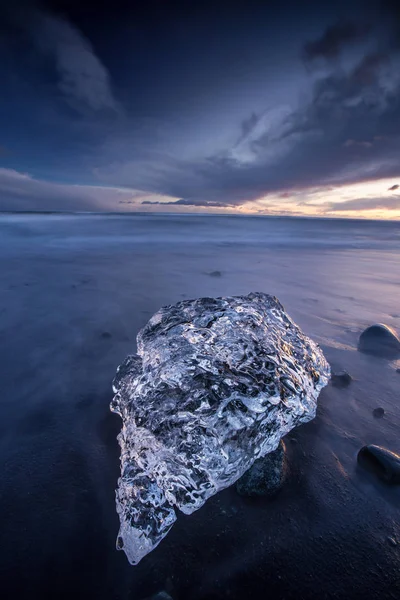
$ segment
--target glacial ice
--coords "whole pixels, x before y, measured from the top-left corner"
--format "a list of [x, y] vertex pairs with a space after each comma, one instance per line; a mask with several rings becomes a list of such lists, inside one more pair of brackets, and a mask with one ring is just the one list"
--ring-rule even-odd
[[121, 475], [116, 493], [116, 504], [120, 519], [117, 548], [124, 550], [130, 563], [136, 564], [166, 536], [176, 519], [176, 507], [187, 515], [199, 509], [209, 497], [234, 483], [257, 459], [276, 449], [281, 438], [293, 428], [314, 418], [319, 392], [329, 381], [330, 369], [320, 348], [302, 332], [287, 314], [277, 298], [261, 293], [252, 293], [246, 296], [186, 300], [158, 310], [137, 336], [138, 355], [128, 356], [119, 368], [113, 383], [114, 397], [110, 409], [121, 416], [123, 423], [118, 439], [121, 449]]

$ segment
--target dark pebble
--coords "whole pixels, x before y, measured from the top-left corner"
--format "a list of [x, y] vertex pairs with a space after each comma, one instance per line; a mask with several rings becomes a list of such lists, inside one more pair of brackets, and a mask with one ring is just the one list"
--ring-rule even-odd
[[399, 375], [400, 373], [400, 368], [397, 368], [396, 371]]
[[395, 547], [397, 546], [397, 542], [393, 537], [389, 536], [388, 535], [387, 540], [391, 546]]
[[108, 332], [103, 332], [101, 335], [102, 339], [110, 339], [112, 336], [112, 334]]
[[373, 410], [373, 416], [377, 418], [381, 418], [384, 416], [385, 412], [383, 408], [382, 407], [378, 407]]
[[222, 275], [221, 271], [215, 270], [217, 271], [213, 271], [209, 273], [210, 276], [215, 277], [221, 277]]
[[392, 359], [396, 358], [400, 356], [400, 341], [394, 330], [383, 324], [376, 324], [367, 328], [360, 336], [358, 346], [358, 350], [364, 353], [370, 354], [381, 357]]
[[357, 459], [359, 464], [366, 469], [376, 474], [381, 479], [387, 483], [395, 485], [400, 483], [400, 456], [382, 447], [374, 445], [366, 445], [359, 451]]
[[337, 373], [332, 373], [331, 378], [332, 386], [341, 388], [346, 387], [351, 383], [352, 379], [351, 375], [347, 372], [346, 371], [342, 371]]
[[285, 446], [281, 439], [278, 447], [275, 451], [268, 454], [265, 457], [257, 459], [252, 466], [236, 483], [236, 489], [239, 495], [253, 497], [261, 496], [270, 497], [276, 494], [280, 489], [285, 481], [287, 469], [286, 465]]

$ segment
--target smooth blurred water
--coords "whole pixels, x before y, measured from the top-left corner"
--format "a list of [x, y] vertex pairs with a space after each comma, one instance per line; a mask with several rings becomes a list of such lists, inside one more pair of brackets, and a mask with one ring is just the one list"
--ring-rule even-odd
[[221, 245], [230, 244], [261, 245], [266, 247], [309, 248], [376, 248], [394, 250], [400, 250], [400, 222], [336, 219], [323, 219], [276, 217], [177, 215], [114, 215], [66, 215], [2, 214], [0, 218], [3, 245], [7, 240], [23, 245], [36, 239], [41, 245], [52, 248], [97, 247], [127, 244], [144, 244], [150, 247], [160, 244], [214, 244]]
[[[166, 586], [174, 590], [174, 600], [241, 597], [248, 591], [262, 598], [267, 585], [274, 597], [306, 597], [309, 588], [322, 598], [334, 572], [337, 598], [345, 598], [350, 585], [359, 587], [361, 597], [376, 589], [384, 599], [400, 580], [399, 556], [386, 543], [386, 536], [400, 534], [396, 506], [400, 500], [397, 490], [387, 490], [362, 478], [356, 468], [356, 452], [363, 443], [379, 443], [398, 451], [400, 363], [377, 360], [356, 352], [358, 334], [369, 324], [382, 321], [400, 330], [400, 223], [286, 218], [138, 215], [0, 215], [0, 475], [0, 583], [6, 597], [35, 598], [143, 598]], [[355, 379], [347, 391], [330, 388], [321, 400], [317, 419], [299, 431], [297, 445], [288, 445], [292, 477], [277, 501], [266, 505], [248, 504], [228, 489], [209, 501], [200, 511], [176, 524], [167, 539], [136, 568], [129, 567], [123, 554], [114, 551], [118, 525], [113, 492], [119, 472], [118, 417], [110, 414], [111, 382], [118, 364], [135, 349], [135, 335], [159, 307], [185, 298], [242, 294], [259, 290], [276, 295], [305, 332], [321, 344], [333, 367], [348, 369]], [[386, 417], [378, 421], [371, 414], [376, 405], [385, 407]], [[303, 573], [312, 566], [320, 578], [310, 582]]]

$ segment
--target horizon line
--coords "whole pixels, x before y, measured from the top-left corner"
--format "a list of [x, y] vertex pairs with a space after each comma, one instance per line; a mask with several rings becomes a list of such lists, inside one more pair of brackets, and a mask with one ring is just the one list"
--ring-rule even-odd
[[87, 216], [166, 216], [170, 217], [177, 216], [184, 216], [191, 217], [195, 216], [218, 217], [233, 217], [237, 218], [244, 217], [263, 218], [292, 219], [325, 220], [356, 221], [388, 222], [392, 223], [396, 222], [400, 222], [399, 218], [388, 219], [382, 218], [343, 216], [301, 215], [275, 214], [235, 213], [222, 213], [188, 212], [168, 212], [156, 211], [152, 212], [140, 211], [82, 211], [60, 210], [0, 210], [0, 215], [5, 215], [9, 214], [16, 215], [62, 215]]

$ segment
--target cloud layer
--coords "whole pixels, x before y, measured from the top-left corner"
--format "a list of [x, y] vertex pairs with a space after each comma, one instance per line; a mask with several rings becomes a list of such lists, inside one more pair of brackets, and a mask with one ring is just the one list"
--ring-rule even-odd
[[129, 205], [138, 209], [144, 200], [153, 197], [141, 191], [109, 187], [62, 184], [36, 179], [26, 173], [21, 173], [11, 169], [0, 168], [0, 211], [32, 211], [36, 210], [47, 211], [119, 211], [124, 210], [120, 205]]
[[[0, 190], [2, 206], [49, 206], [56, 201], [60, 207], [88, 210], [92, 207], [157, 210], [267, 211], [323, 213], [386, 210], [395, 215], [400, 146], [400, 45], [397, 40], [393, 8], [382, 14], [374, 1], [362, 12], [356, 0], [326, 7], [315, 1], [304, 7], [288, 0], [285, 14], [252, 1], [244, 23], [242, 13], [231, 6], [230, 19], [205, 9], [172, 12], [144, 6], [134, 13], [126, 6], [101, 5], [93, 16], [73, 2], [70, 8], [56, 0], [47, 0], [45, 9], [28, 0], [29, 12], [9, 7], [13, 25], [5, 37], [0, 30], [0, 46], [11, 59], [0, 65], [0, 75], [8, 94], [0, 99], [1, 146], [8, 149], [0, 154], [3, 169]], [[381, 190], [332, 198], [330, 190], [382, 179]], [[314, 190], [326, 190], [325, 209], [314, 203]]]
[[74, 109], [85, 114], [89, 111], [105, 111], [120, 112], [121, 108], [112, 91], [110, 74], [96, 53], [91, 43], [79, 29], [72, 24], [65, 16], [46, 11], [33, 5], [28, 4], [21, 7], [16, 12], [11, 12], [13, 24], [31, 44], [30, 50], [37, 54], [39, 60], [35, 65], [37, 70], [41, 69], [45, 70], [54, 69], [56, 86], [62, 98]]
[[346, 20], [340, 20], [327, 28], [319, 38], [306, 42], [304, 46], [303, 53], [305, 59], [309, 61], [321, 58], [326, 60], [330, 60], [338, 57], [343, 48], [364, 38], [368, 31], [368, 27], [360, 25], [352, 21]]
[[[230, 147], [215, 154], [188, 161], [184, 157], [150, 152], [133, 160], [112, 161], [97, 173], [105, 182], [122, 184], [180, 197], [179, 203], [189, 206], [212, 205], [238, 206], [261, 197], [281, 191], [307, 188], [313, 186], [339, 185], [380, 178], [395, 177], [399, 174], [398, 155], [400, 151], [400, 55], [366, 25], [349, 22], [341, 22], [326, 29], [320, 38], [304, 44], [302, 52], [307, 54], [308, 59], [323, 58], [326, 62], [323, 72], [309, 75], [309, 92], [295, 103], [268, 108], [261, 112], [252, 111], [238, 126], [237, 138]], [[350, 48], [358, 52], [346, 55]]]

